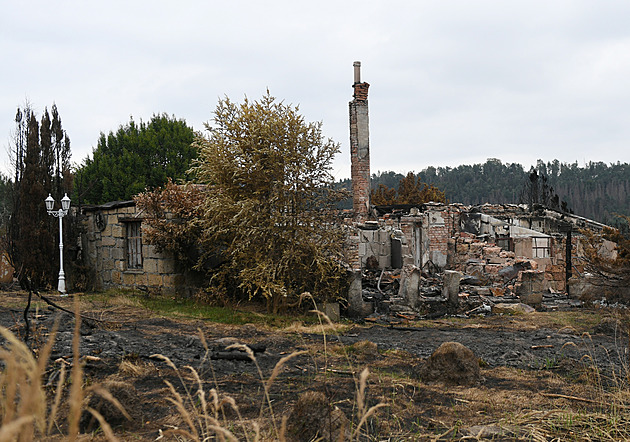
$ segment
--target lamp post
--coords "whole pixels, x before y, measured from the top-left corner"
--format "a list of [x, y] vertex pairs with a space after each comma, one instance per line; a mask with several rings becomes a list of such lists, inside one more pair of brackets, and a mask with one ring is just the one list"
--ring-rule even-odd
[[60, 268], [58, 280], [58, 291], [61, 292], [62, 296], [66, 296], [65, 277], [63, 266], [63, 238], [62, 221], [63, 217], [67, 215], [70, 207], [70, 198], [65, 194], [61, 201], [62, 208], [56, 211], [53, 209], [55, 201], [50, 194], [45, 200], [45, 202], [48, 214], [58, 218], [59, 220], [59, 241], [60, 263]]

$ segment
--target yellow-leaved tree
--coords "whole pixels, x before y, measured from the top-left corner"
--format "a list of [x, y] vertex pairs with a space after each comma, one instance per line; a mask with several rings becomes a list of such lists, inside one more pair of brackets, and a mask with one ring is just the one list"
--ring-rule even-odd
[[214, 113], [214, 124], [207, 124], [208, 136], [198, 136], [195, 142], [199, 155], [193, 170], [197, 183], [206, 185], [203, 206], [201, 245], [202, 253], [198, 267], [203, 267], [203, 263], [220, 256], [222, 264], [209, 270], [213, 288], [227, 294], [239, 292], [248, 296], [265, 298], [269, 311], [277, 311], [285, 303], [291, 303], [306, 290], [319, 299], [331, 299], [338, 295], [345, 281], [345, 272], [342, 263], [343, 232], [335, 220], [335, 205], [342, 197], [341, 192], [333, 190], [331, 163], [339, 148], [338, 144], [322, 136], [321, 123], [307, 123], [296, 107], [277, 100], [267, 92], [260, 100], [236, 103], [227, 98], [220, 100]]

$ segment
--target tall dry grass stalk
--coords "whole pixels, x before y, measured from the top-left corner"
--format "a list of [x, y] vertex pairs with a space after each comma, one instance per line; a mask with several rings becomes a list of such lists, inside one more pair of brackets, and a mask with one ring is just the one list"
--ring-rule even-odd
[[19, 440], [33, 440], [36, 434], [43, 434], [46, 428], [46, 396], [41, 382], [42, 374], [40, 365], [26, 345], [5, 328], [1, 326], [0, 334], [6, 340], [5, 347], [0, 352], [0, 359], [4, 364], [4, 369], [0, 376], [0, 409], [2, 416], [2, 429], [0, 433], [0, 441]]
[[[356, 418], [358, 422], [352, 436], [352, 440], [359, 440], [361, 433], [361, 429], [368, 419], [374, 415], [379, 408], [387, 407], [388, 403], [380, 402], [366, 410], [366, 394], [365, 392], [369, 375], [369, 371], [366, 367], [361, 373], [358, 380], [354, 374], [355, 372], [349, 353], [344, 349], [344, 354], [348, 365], [351, 371], [357, 392], [356, 399], [354, 406], [356, 410]], [[335, 325], [325, 313], [320, 311], [313, 297], [308, 294], [315, 307], [313, 311], [318, 316], [324, 343], [324, 350], [326, 357], [325, 362], [327, 368], [328, 364], [326, 346], [326, 328], [325, 323], [329, 328]], [[337, 336], [338, 341], [341, 342], [340, 336]]]
[[388, 404], [381, 402], [373, 406], [366, 410], [366, 395], [365, 391], [367, 386], [367, 381], [369, 374], [368, 368], [365, 368], [360, 375], [359, 385], [359, 389], [357, 393], [358, 423], [353, 433], [352, 438], [358, 441], [361, 433], [361, 429], [368, 419], [375, 414], [378, 409], [388, 406]]
[[[36, 358], [27, 346], [6, 328], [0, 326], [0, 334], [5, 341], [4, 347], [0, 347], [0, 360], [4, 366], [0, 374], [0, 442], [37, 440], [51, 435], [53, 428], [59, 426], [57, 419], [66, 383], [66, 368], [63, 364], [60, 369], [56, 389], [48, 411], [48, 399], [43, 379], [55, 339], [58, 326], [57, 320], [47, 341]], [[80, 327], [79, 300], [75, 294], [74, 304], [76, 321], [73, 336], [73, 361], [71, 371], [71, 386], [69, 396], [69, 407], [67, 440], [73, 441], [77, 439], [79, 432], [79, 423], [84, 406], [83, 399], [87, 391], [94, 391], [111, 402], [127, 416], [122, 406], [109, 392], [97, 385], [84, 389], [82, 364], [79, 351]], [[105, 435], [111, 441], [117, 440], [111, 428], [96, 409], [86, 408], [98, 420]]]
[[196, 391], [193, 393], [186, 383], [180, 370], [167, 356], [156, 354], [150, 357], [162, 360], [175, 371], [185, 392], [184, 397], [180, 394], [170, 381], [164, 380], [171, 394], [167, 400], [173, 404], [188, 429], [174, 428], [166, 430], [160, 430], [159, 440], [167, 436], [181, 436], [196, 441], [203, 441], [210, 440], [214, 437], [221, 441], [238, 441], [237, 437], [227, 428], [227, 423], [219, 420], [224, 407], [228, 406], [236, 412], [242, 429], [247, 441], [249, 441], [248, 430], [235, 400], [230, 397], [221, 398], [216, 388], [206, 391], [197, 370], [190, 366], [185, 367], [192, 375], [196, 384]]

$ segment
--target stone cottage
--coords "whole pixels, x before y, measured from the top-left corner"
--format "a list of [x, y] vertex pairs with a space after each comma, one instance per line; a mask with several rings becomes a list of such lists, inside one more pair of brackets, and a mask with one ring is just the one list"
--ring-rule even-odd
[[100, 205], [83, 207], [86, 233], [82, 237], [83, 254], [87, 264], [93, 269], [95, 286], [100, 290], [112, 288], [138, 289], [158, 293], [188, 295], [199, 288], [200, 282], [198, 276], [184, 271], [171, 255], [158, 253], [153, 246], [148, 244], [143, 240], [142, 229], [143, 217], [133, 201], [118, 201]]

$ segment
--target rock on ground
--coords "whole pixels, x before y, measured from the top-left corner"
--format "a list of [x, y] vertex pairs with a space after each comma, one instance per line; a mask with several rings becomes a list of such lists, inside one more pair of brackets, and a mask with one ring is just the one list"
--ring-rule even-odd
[[492, 313], [497, 314], [520, 314], [531, 313], [535, 311], [534, 307], [521, 303], [512, 303], [514, 304], [506, 303], [495, 304], [492, 308]]

